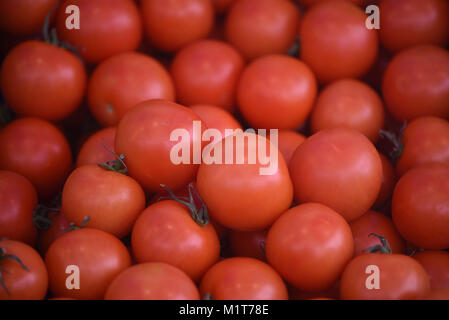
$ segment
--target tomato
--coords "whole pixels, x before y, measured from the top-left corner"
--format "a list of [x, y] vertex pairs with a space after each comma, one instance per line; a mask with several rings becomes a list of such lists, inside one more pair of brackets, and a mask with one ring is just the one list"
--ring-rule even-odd
[[59, 212], [50, 212], [51, 218], [50, 217], [52, 224], [45, 230], [41, 230], [39, 235], [38, 248], [39, 252], [44, 256], [52, 243], [57, 239], [66, 234], [71, 227], [70, 223], [65, 216], [63, 212], [60, 209]]
[[292, 157], [297, 148], [306, 140], [306, 137], [303, 135], [294, 131], [285, 130], [281, 130], [278, 134], [278, 147], [287, 165], [289, 165]]
[[377, 30], [367, 30], [365, 23], [367, 16], [360, 8], [353, 4], [345, 1], [326, 1], [313, 6], [305, 15], [301, 26], [300, 35], [301, 42], [300, 57], [305, 63], [310, 66], [321, 83], [328, 83], [343, 78], [351, 77], [356, 78], [361, 76], [367, 72], [376, 59], [378, 51], [378, 41]]
[[101, 63], [94, 71], [89, 81], [88, 90], [88, 101], [90, 110], [98, 122], [104, 126], [115, 126], [127, 111], [142, 101], [154, 99], [162, 99], [174, 101], [175, 97], [174, 85], [169, 74], [159, 62], [152, 58], [143, 54], [130, 52], [115, 55]]
[[226, 13], [233, 4], [234, 2], [235, 4], [236, 0], [212, 0], [213, 3], [216, 11], [217, 13], [222, 14]]
[[210, 294], [214, 300], [284, 300], [288, 299], [288, 293], [285, 285], [282, 279], [273, 268], [267, 264], [256, 259], [241, 257], [236, 257], [223, 260], [216, 264], [206, 273], [201, 282], [200, 288], [201, 296]]
[[449, 165], [445, 164], [430, 164], [414, 168], [408, 171], [398, 182], [393, 193], [392, 206], [392, 215], [394, 223], [398, 230], [405, 239], [418, 247], [425, 249], [444, 249], [449, 247]]
[[182, 0], [141, 0], [141, 10], [143, 18], [145, 32], [148, 39], [153, 46], [163, 51], [173, 52], [177, 51], [186, 45], [194, 41], [207, 37], [211, 32], [214, 25], [214, 8], [211, 0], [192, 0], [188, 1]]
[[419, 251], [414, 254], [413, 257], [416, 260], [423, 266], [426, 271], [430, 281], [431, 290], [445, 289], [449, 289], [449, 252], [445, 251]]
[[[245, 135], [234, 135], [226, 137], [214, 146], [214, 150], [221, 150], [225, 158], [219, 158], [221, 163], [210, 163], [203, 162], [200, 166], [197, 176], [197, 187], [200, 195], [208, 207], [211, 218], [227, 228], [243, 231], [263, 230], [270, 226], [278, 216], [291, 206], [293, 194], [292, 185], [285, 162], [276, 147], [266, 139], [253, 133], [245, 133]], [[267, 151], [268, 163], [263, 164], [259, 155], [263, 145]], [[237, 163], [237, 152], [242, 156], [242, 163]], [[233, 165], [225, 164], [227, 160], [232, 160]], [[226, 149], [232, 150], [232, 155], [226, 151]], [[263, 170], [267, 170], [266, 174], [261, 174]], [[232, 149], [225, 147], [231, 145]], [[254, 162], [249, 159], [253, 158]]]
[[[297, 0], [297, 2], [303, 6], [308, 7], [319, 3], [324, 1], [326, 0]], [[364, 0], [348, 0], [352, 2], [358, 5], [362, 5]]]
[[[130, 176], [134, 178], [148, 191], [162, 191], [160, 184], [164, 184], [175, 191], [193, 181], [199, 166], [193, 162], [191, 153], [189, 164], [184, 163], [177, 165], [173, 163], [170, 156], [172, 147], [181, 142], [170, 141], [171, 132], [176, 129], [184, 129], [188, 131], [190, 136], [189, 140], [184, 142], [189, 143], [189, 149], [193, 149], [193, 145], [201, 145], [201, 136], [193, 135], [193, 121], [201, 121], [199, 117], [190, 109], [169, 101], [159, 100], [153, 100], [140, 103], [125, 114], [118, 126], [115, 144], [115, 149], [118, 154], [124, 154]], [[204, 124], [201, 123], [201, 135], [205, 129]]]
[[[46, 294], [48, 285], [48, 274], [44, 262], [37, 252], [30, 246], [18, 241], [10, 240], [0, 240], [0, 274], [2, 279], [0, 289], [0, 300], [43, 300]], [[17, 259], [21, 262], [20, 264]]]
[[33, 246], [37, 238], [37, 231], [33, 223], [33, 214], [38, 201], [36, 190], [29, 180], [22, 176], [13, 172], [0, 170], [0, 238], [5, 237], [9, 239], [24, 242]]
[[227, 41], [237, 48], [248, 61], [269, 54], [282, 54], [287, 52], [289, 48], [293, 45], [296, 38], [301, 16], [294, 4], [289, 1], [283, 0], [239, 0], [230, 8], [225, 21], [225, 32]]
[[17, 172], [27, 178], [35, 187], [40, 197], [47, 198], [57, 193], [62, 186], [72, 166], [72, 157], [70, 148], [66, 139], [58, 129], [47, 121], [35, 118], [22, 118], [14, 121], [5, 127], [0, 132], [0, 169]]
[[425, 300], [449, 300], [449, 289], [437, 289], [433, 290], [426, 296]]
[[132, 235], [132, 245], [133, 253], [138, 263], [149, 262], [163, 262], [174, 266], [182, 270], [195, 281], [199, 281], [204, 273], [217, 261], [220, 255], [220, 243], [213, 226], [207, 220], [207, 225], [201, 225], [192, 218], [192, 212], [184, 205], [172, 200], [166, 200], [154, 204], [148, 207], [138, 218], [133, 228]]
[[105, 295], [105, 300], [199, 300], [200, 298], [198, 290], [192, 280], [183, 272], [177, 268], [168, 264], [162, 263], [154, 263], [145, 263], [132, 266], [121, 273], [115, 278], [109, 286]]
[[328, 206], [336, 211], [349, 221], [356, 219], [368, 211], [377, 198], [382, 182], [382, 166], [379, 154], [370, 141], [363, 135], [357, 131], [347, 128], [335, 128], [321, 131], [308, 138], [295, 152], [290, 162], [290, 172], [295, 192], [295, 199], [298, 203], [311, 202], [317, 202]]
[[449, 3], [445, 0], [384, 0], [380, 2], [381, 22], [381, 27], [379, 31], [380, 39], [383, 46], [392, 52], [396, 52], [412, 46], [427, 44], [440, 45], [444, 47], [449, 42]]
[[234, 130], [238, 129], [242, 129], [240, 124], [230, 113], [223, 109], [213, 105], [195, 105], [190, 107], [201, 119], [209, 129], [212, 128], [219, 130], [223, 138], [224, 137], [230, 134], [226, 133], [226, 129], [230, 129]]
[[432, 163], [444, 163], [449, 164], [449, 121], [441, 118], [433, 117], [419, 117], [408, 124], [403, 133], [402, 143], [404, 147], [401, 155], [397, 162], [396, 169], [397, 174], [401, 176], [410, 169], [423, 164]]
[[229, 234], [229, 241], [230, 249], [232, 256], [239, 257], [248, 257], [264, 261], [266, 260], [265, 253], [265, 242], [267, 230], [244, 232], [231, 230]]
[[294, 129], [303, 124], [311, 111], [314, 103], [317, 91], [317, 86], [315, 78], [312, 72], [306, 64], [294, 58], [282, 55], [269, 55], [260, 58], [254, 61], [243, 71], [237, 91], [237, 99], [239, 108], [243, 116], [253, 128], [278, 129]]
[[0, 3], [0, 29], [11, 34], [20, 35], [31, 35], [40, 31], [43, 27], [45, 19], [49, 11], [57, 6], [59, 0], [2, 0]]
[[212, 104], [232, 112], [235, 106], [236, 87], [242, 70], [244, 66], [244, 60], [235, 49], [226, 43], [214, 40], [202, 40], [191, 44], [180, 50], [174, 59], [171, 68], [171, 72], [174, 81], [179, 102], [185, 105], [204, 104]]
[[115, 136], [117, 129], [116, 127], [110, 127], [100, 130], [93, 134], [85, 141], [80, 150], [77, 156], [76, 166], [78, 167], [89, 164], [93, 164], [104, 163], [109, 160], [111, 160], [111, 151], [114, 151]]
[[382, 184], [376, 201], [374, 207], [378, 208], [383, 206], [390, 197], [392, 195], [397, 179], [395, 172], [395, 170], [392, 165], [390, 161], [383, 154], [379, 154], [381, 160], [382, 166]]
[[[59, 238], [51, 245], [46, 254], [45, 261], [48, 271], [49, 276], [50, 290], [54, 296], [60, 296], [84, 300], [93, 299], [103, 299], [106, 290], [114, 278], [121, 272], [129, 267], [131, 263], [131, 259], [128, 250], [116, 237], [103, 231], [96, 229], [85, 228], [72, 231], [67, 233]], [[73, 265], [79, 267], [79, 289], [75, 290], [71, 290], [66, 287], [66, 282], [71, 273], [66, 273], [67, 267]]]
[[315, 133], [324, 129], [345, 126], [359, 131], [369, 138], [375, 144], [379, 137], [379, 131], [383, 128], [385, 116], [382, 100], [379, 96], [371, 87], [360, 81], [352, 79], [344, 79], [334, 82], [321, 91], [319, 95], [311, 116], [311, 131]]
[[356, 256], [364, 254], [366, 249], [367, 249], [378, 244], [379, 240], [375, 237], [369, 234], [373, 234], [379, 235], [387, 239], [391, 247], [393, 253], [405, 253], [405, 242], [396, 229], [391, 219], [380, 213], [375, 211], [369, 211], [357, 219], [351, 222], [350, 225], [354, 240], [354, 255]]
[[285, 280], [297, 288], [304, 291], [318, 291], [327, 289], [336, 282], [347, 262], [352, 258], [354, 247], [351, 230], [347, 222], [335, 211], [323, 205], [315, 203], [307, 203], [290, 209], [280, 216], [269, 230], [266, 240], [265, 249], [269, 264], [275, 268]]
[[416, 46], [400, 52], [392, 59], [385, 72], [382, 84], [382, 93], [387, 107], [392, 116], [399, 121], [410, 120], [423, 116], [438, 116], [444, 118], [449, 117], [449, 83], [447, 79], [449, 76], [449, 52], [441, 48], [434, 46]]
[[2, 93], [7, 103], [15, 113], [21, 116], [39, 117], [51, 121], [59, 120], [71, 114], [80, 104], [84, 94], [87, 78], [84, 67], [80, 60], [70, 52], [47, 43], [39, 41], [26, 41], [15, 47], [4, 60], [1, 71], [1, 83]]
[[[142, 35], [142, 23], [140, 13], [134, 1], [130, 0], [66, 0], [62, 5], [57, 15], [57, 32], [60, 39], [76, 47], [79, 53], [87, 63], [97, 63], [120, 52], [133, 51], [137, 49], [141, 41]], [[66, 26], [66, 21], [69, 15], [65, 13], [66, 8], [71, 5], [75, 5], [79, 7], [80, 15], [80, 29], [68, 29]]]

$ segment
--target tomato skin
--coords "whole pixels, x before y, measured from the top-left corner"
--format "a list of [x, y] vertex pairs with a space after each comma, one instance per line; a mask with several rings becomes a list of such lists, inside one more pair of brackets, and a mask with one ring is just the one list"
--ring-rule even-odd
[[208, 0], [192, 0], [188, 1], [180, 0], [141, 0], [141, 10], [143, 18], [144, 28], [147, 38], [153, 46], [162, 51], [174, 52], [179, 50], [190, 43], [206, 37], [211, 33], [214, 23], [214, 8], [212, 2]]
[[317, 202], [328, 206], [343, 216], [347, 221], [351, 221], [359, 217], [369, 210], [378, 196], [382, 181], [382, 166], [379, 154], [373, 145], [364, 135], [352, 129], [344, 128], [335, 128], [321, 131], [308, 138], [295, 152], [290, 163], [290, 174], [294, 185], [295, 199], [298, 203], [311, 202]]
[[253, 128], [260, 129], [295, 129], [304, 122], [311, 111], [314, 103], [317, 91], [316, 79], [308, 66], [302, 62], [294, 58], [282, 55], [267, 55], [255, 60], [244, 69], [237, 90], [237, 98], [239, 109], [244, 117]]
[[208, 292], [215, 300], [288, 300], [288, 294], [287, 289], [282, 279], [274, 269], [267, 264], [256, 259], [243, 257], [237, 257], [222, 260], [216, 264], [206, 273], [201, 282], [200, 289], [201, 296], [205, 296]]
[[[97, 63], [117, 53], [128, 51], [133, 51], [137, 49], [142, 39], [142, 23], [140, 13], [134, 1], [130, 0], [99, 0], [95, 1], [85, 0], [66, 0], [61, 6], [57, 16], [56, 26], [58, 35], [61, 40], [70, 44], [78, 48], [78, 52], [87, 63]], [[66, 8], [71, 5], [77, 5], [81, 13], [80, 24], [80, 29], [72, 29], [70, 30], [66, 28], [66, 20], [68, 16], [65, 12]]]
[[367, 29], [365, 25], [366, 15], [360, 8], [350, 2], [342, 1], [326, 1], [313, 6], [305, 15], [301, 27], [300, 34], [301, 44], [300, 57], [314, 72], [320, 83], [327, 83], [344, 78], [358, 78], [367, 72], [376, 59], [378, 52], [378, 40], [377, 31]]
[[449, 289], [434, 289], [436, 290], [431, 290], [431, 292], [426, 296], [425, 300], [449, 300]]
[[42, 118], [51, 121], [59, 120], [71, 114], [80, 104], [85, 91], [87, 78], [85, 69], [81, 61], [71, 53], [65, 50], [44, 42], [31, 40], [23, 42], [11, 50], [3, 62], [1, 73], [1, 81], [2, 93], [7, 103], [15, 113], [21, 116]]
[[62, 211], [60, 209], [59, 213], [50, 213], [50, 215], [55, 215], [51, 218], [52, 224], [48, 229], [40, 231], [38, 245], [38, 249], [41, 254], [44, 258], [46, 253], [52, 243], [63, 235], [67, 233], [70, 228], [70, 223], [67, 219]]
[[355, 129], [359, 131], [369, 138], [375, 144], [379, 137], [379, 131], [383, 128], [385, 117], [383, 104], [381, 99], [373, 89], [364, 83], [360, 81], [352, 79], [343, 79], [334, 82], [321, 91], [318, 97], [311, 116], [311, 131], [315, 133], [324, 129], [333, 128], [343, 126]]
[[[193, 121], [201, 121], [199, 117], [190, 109], [169, 101], [159, 100], [151, 100], [139, 104], [127, 112], [118, 125], [115, 143], [115, 149], [118, 154], [124, 154], [130, 176], [137, 180], [146, 191], [160, 191], [164, 189], [159, 184], [164, 184], [173, 190], [179, 189], [193, 181], [199, 166], [198, 164], [193, 164], [192, 155], [193, 144], [201, 144], [201, 138], [193, 134]], [[172, 130], [185, 128], [190, 133], [190, 147], [191, 151], [190, 164], [173, 164], [170, 158], [170, 151], [178, 142], [169, 141]], [[201, 127], [201, 136], [205, 128], [204, 123]]]
[[398, 181], [393, 194], [392, 205], [392, 215], [394, 223], [398, 230], [405, 239], [420, 248], [427, 249], [444, 249], [449, 247], [449, 210], [449, 165], [443, 164], [430, 164], [417, 167], [410, 170]]
[[29, 180], [22, 176], [13, 172], [0, 170], [0, 238], [5, 237], [9, 239], [24, 242], [33, 246], [37, 238], [37, 231], [33, 223], [33, 216], [34, 210], [37, 205], [38, 201], [36, 190]]
[[446, 80], [449, 76], [449, 52], [436, 46], [424, 45], [406, 49], [398, 53], [392, 60], [385, 71], [382, 83], [382, 92], [387, 109], [396, 120], [401, 121], [409, 121], [422, 116], [436, 116], [444, 118], [449, 117], [449, 109], [448, 105], [449, 97], [449, 84]]
[[100, 130], [91, 135], [83, 144], [79, 151], [77, 156], [76, 167], [78, 167], [89, 164], [95, 164], [104, 163], [112, 159], [113, 155], [112, 155], [111, 151], [114, 151], [115, 136], [117, 129], [116, 127], [109, 127]]
[[318, 291], [325, 290], [335, 283], [348, 261], [352, 258], [354, 247], [351, 230], [346, 221], [335, 211], [323, 205], [315, 203], [307, 203], [290, 209], [280, 216], [269, 230], [266, 240], [265, 249], [268, 261], [280, 274], [285, 280], [297, 288], [304, 291]]
[[218, 129], [223, 137], [227, 136], [226, 129], [230, 129], [234, 130], [243, 128], [240, 124], [230, 113], [223, 109], [213, 105], [195, 105], [190, 107], [201, 119], [204, 122], [208, 129], [213, 128]]
[[262, 261], [266, 261], [266, 257], [264, 253], [265, 240], [267, 234], [267, 230], [255, 231], [250, 232], [246, 232], [231, 230], [229, 234], [229, 242], [231, 254], [238, 257], [247, 257], [257, 259]]
[[292, 158], [294, 153], [299, 146], [306, 140], [305, 136], [299, 133], [293, 131], [285, 130], [281, 130], [278, 134], [278, 147], [287, 165], [289, 166], [291, 158]]
[[[46, 254], [45, 261], [48, 270], [50, 286], [50, 290], [54, 296], [60, 296], [84, 300], [99, 299], [103, 299], [105, 293], [108, 286], [119, 273], [129, 267], [131, 263], [131, 259], [128, 250], [116, 237], [103, 231], [96, 229], [85, 228], [69, 232], [59, 238], [51, 245]], [[65, 269], [70, 265], [75, 265], [79, 267], [80, 283], [80, 290], [70, 290], [66, 288], [66, 280], [68, 276]]]
[[18, 241], [10, 240], [0, 240], [0, 247], [6, 250], [5, 254], [16, 255], [29, 270], [29, 271], [24, 270], [20, 264], [10, 259], [4, 260], [1, 264], [2, 277], [5, 285], [8, 289], [10, 295], [5, 291], [3, 287], [0, 287], [0, 300], [40, 300], [44, 299], [47, 292], [48, 284], [48, 276], [46, 267], [43, 260], [35, 250], [28, 245]]
[[380, 3], [380, 10], [382, 13], [382, 26], [379, 31], [380, 38], [382, 45], [390, 51], [397, 52], [406, 48], [418, 45], [428, 44], [445, 46], [449, 40], [449, 5], [447, 1], [443, 0], [385, 0]]
[[431, 250], [425, 251], [419, 251], [415, 253], [412, 257], [422, 265], [426, 271], [430, 281], [431, 290], [445, 289], [449, 289], [449, 253], [446, 251]]
[[213, 40], [201, 40], [188, 45], [178, 52], [173, 61], [171, 67], [171, 74], [175, 84], [177, 96], [180, 103], [185, 105], [204, 104], [212, 104], [232, 112], [235, 107], [236, 94], [237, 84], [244, 66], [243, 58], [240, 55], [233, 47], [224, 42]]
[[433, 117], [420, 117], [409, 123], [403, 132], [403, 137], [401, 143], [405, 146], [396, 166], [396, 172], [400, 177], [410, 169], [423, 164], [432, 163], [444, 163], [449, 164], [449, 121], [441, 118]]
[[397, 181], [397, 177], [395, 171], [389, 159], [382, 154], [379, 153], [380, 158], [382, 163], [382, 170], [383, 174], [382, 179], [382, 184], [376, 201], [374, 207], [378, 208], [383, 206], [393, 193], [394, 188]]
[[94, 71], [89, 81], [88, 90], [88, 101], [90, 110], [99, 123], [103, 126], [115, 126], [127, 111], [142, 101], [154, 99], [163, 99], [171, 101], [175, 101], [175, 92], [173, 82], [169, 73], [159, 62], [152, 58], [141, 53], [129, 52], [125, 52], [113, 56], [103, 61]]
[[26, 177], [35, 187], [38, 193], [39, 197], [46, 198], [56, 194], [63, 184], [65, 179], [72, 167], [72, 157], [70, 148], [66, 138], [63, 135], [55, 126], [48, 122], [37, 118], [22, 118], [12, 122], [0, 131], [0, 161], [0, 169], [14, 171]]
[[[408, 256], [400, 254], [389, 254], [371, 253], [356, 257], [348, 263], [341, 277], [340, 296], [342, 300], [417, 300], [425, 298], [430, 293], [430, 286], [428, 277], [423, 267], [413, 259]], [[366, 273], [367, 267], [372, 265], [377, 266], [379, 270], [379, 289], [367, 289], [366, 282], [371, 273]]]
[[200, 300], [199, 292], [194, 283], [184, 272], [177, 268], [168, 264], [153, 262], [134, 265], [120, 273], [112, 282], [107, 289], [105, 296], [105, 300]]

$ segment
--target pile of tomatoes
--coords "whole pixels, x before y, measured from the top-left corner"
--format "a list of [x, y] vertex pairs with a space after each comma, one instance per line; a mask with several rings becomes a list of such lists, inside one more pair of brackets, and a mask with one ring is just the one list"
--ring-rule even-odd
[[[0, 165], [0, 299], [449, 299], [449, 1], [441, 0], [1, 0], [0, 5], [1, 54]], [[202, 151], [237, 140], [237, 135], [228, 130], [249, 129], [279, 129], [278, 136], [259, 137], [259, 146], [279, 157], [273, 174], [259, 174], [266, 165], [260, 158], [250, 164], [250, 151], [245, 152], [242, 164], [195, 162], [195, 151]], [[187, 146], [191, 163], [173, 163], [172, 151], [178, 141], [170, 136], [178, 128], [190, 133]], [[224, 139], [207, 145], [205, 129], [215, 129]], [[380, 29], [367, 27], [379, 13]], [[364, 9], [371, 4], [380, 9], [371, 16]], [[194, 122], [201, 123], [201, 134], [195, 134]]]

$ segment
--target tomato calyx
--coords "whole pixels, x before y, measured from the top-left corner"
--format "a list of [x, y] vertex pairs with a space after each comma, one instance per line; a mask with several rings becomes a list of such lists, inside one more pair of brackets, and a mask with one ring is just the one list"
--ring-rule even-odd
[[390, 159], [394, 163], [396, 163], [397, 159], [402, 155], [404, 147], [404, 144], [402, 143], [403, 133], [407, 125], [407, 121], [404, 121], [398, 133], [396, 133], [386, 130], [380, 130], [379, 133], [380, 136], [386, 139], [392, 144], [392, 148], [390, 152], [388, 154]]
[[9, 296], [10, 295], [11, 295], [9, 291], [4, 282], [2, 273], [5, 271], [6, 273], [6, 271], [2, 269], [2, 262], [8, 259], [13, 260], [20, 264], [21, 267], [28, 272], [30, 271], [28, 267], [25, 266], [21, 260], [21, 259], [16, 256], [11, 254], [7, 254], [5, 248], [0, 248], [0, 284]]
[[381, 244], [379, 244], [369, 247], [364, 250], [365, 252], [374, 253], [388, 254], [392, 254], [392, 250], [390, 245], [388, 241], [385, 237], [378, 235], [374, 233], [371, 233], [367, 236], [373, 236], [377, 237], [380, 240]]
[[37, 229], [41, 231], [48, 230], [53, 224], [53, 218], [58, 215], [60, 214], [60, 210], [57, 208], [49, 208], [41, 204], [38, 204], [35, 209], [33, 213], [33, 223]]
[[98, 163], [97, 165], [104, 169], [126, 175], [128, 175], [128, 169], [124, 161], [125, 157], [125, 155], [124, 154], [118, 155], [113, 151], [111, 150], [102, 143], [103, 147], [112, 154], [115, 158], [115, 160], [109, 160], [103, 163]]
[[64, 228], [62, 225], [61, 228], [62, 230], [68, 232], [85, 228], [87, 224], [90, 220], [91, 219], [89, 216], [85, 216], [83, 222], [82, 220], [81, 226], [77, 226], [74, 222], [70, 222], [68, 228]]
[[[186, 206], [190, 210], [192, 218], [198, 225], [202, 226], [206, 226], [210, 221], [206, 205], [199, 195], [191, 182], [188, 187], [189, 197], [178, 197], [173, 193], [169, 187], [161, 183], [160, 186], [166, 189], [172, 199]], [[198, 209], [195, 199], [200, 203], [200, 207]]]

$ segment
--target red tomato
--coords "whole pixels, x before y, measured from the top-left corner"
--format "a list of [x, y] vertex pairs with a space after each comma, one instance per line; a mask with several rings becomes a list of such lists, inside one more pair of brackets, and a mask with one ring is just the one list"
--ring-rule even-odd
[[239, 50], [247, 60], [251, 60], [269, 54], [279, 54], [286, 53], [293, 44], [297, 35], [300, 21], [300, 13], [292, 2], [284, 0], [241, 0], [236, 2], [230, 9], [227, 16], [225, 24], [227, 40]]
[[260, 58], [254, 61], [243, 71], [237, 91], [237, 97], [239, 109], [244, 117], [253, 128], [278, 129], [294, 129], [303, 124], [311, 111], [314, 103], [317, 91], [317, 86], [315, 78], [312, 72], [306, 64], [294, 58], [282, 55], [269, 55]]
[[331, 84], [321, 91], [319, 95], [311, 116], [311, 129], [313, 133], [326, 129], [344, 126], [360, 131], [374, 143], [376, 143], [379, 137], [379, 131], [383, 128], [385, 116], [382, 100], [379, 96], [371, 87], [360, 81], [352, 79], [342, 79]]
[[379, 32], [382, 45], [390, 51], [395, 52], [417, 45], [429, 44], [445, 46], [449, 40], [449, 3], [445, 0], [384, 0], [380, 2], [381, 22], [381, 27]]
[[403, 133], [402, 143], [404, 147], [396, 166], [396, 173], [400, 176], [412, 168], [423, 164], [432, 163], [444, 163], [449, 164], [449, 121], [441, 118], [433, 117], [421, 117], [414, 120], [408, 124]]
[[132, 266], [121, 273], [115, 278], [109, 286], [105, 295], [105, 300], [199, 300], [200, 298], [198, 290], [192, 280], [182, 271], [170, 265], [163, 263], [145, 263]]
[[308, 203], [293, 208], [285, 212], [274, 224], [269, 230], [266, 240], [265, 248], [268, 261], [280, 274], [285, 280], [297, 288], [304, 291], [318, 291], [327, 289], [336, 282], [348, 261], [352, 258], [354, 247], [350, 226], [338, 213], [323, 205], [315, 203]]
[[78, 167], [89, 164], [93, 164], [104, 163], [107, 161], [111, 160], [111, 151], [114, 151], [115, 136], [117, 129], [116, 127], [110, 127], [98, 131], [90, 136], [84, 143], [81, 148], [79, 152], [77, 157], [76, 166]]
[[57, 212], [59, 213], [55, 212], [49, 213], [53, 216], [51, 218], [52, 223], [50, 227], [45, 230], [41, 230], [39, 235], [38, 248], [41, 255], [45, 256], [48, 249], [52, 243], [63, 235], [67, 233], [71, 226], [69, 222], [62, 211]]
[[341, 78], [351, 77], [358, 78], [367, 72], [376, 59], [378, 51], [378, 41], [377, 30], [367, 30], [365, 23], [367, 16], [360, 8], [353, 4], [345, 1], [326, 1], [313, 6], [305, 15], [301, 26], [300, 35], [301, 43], [300, 56], [306, 64], [310, 66], [321, 83], [328, 83]]
[[211, 128], [219, 130], [223, 138], [224, 137], [231, 134], [226, 134], [226, 129], [230, 129], [234, 130], [238, 129], [242, 129], [240, 124], [230, 113], [223, 109], [216, 106], [210, 105], [195, 105], [190, 108], [201, 118], [201, 119], [207, 127], [207, 128], [211, 129]]
[[5, 127], [0, 132], [0, 169], [13, 171], [18, 173], [29, 179], [31, 183], [35, 186], [39, 196], [45, 198], [49, 197], [56, 194], [62, 186], [68, 174], [72, 167], [72, 157], [70, 148], [66, 139], [58, 129], [48, 122], [35, 118], [22, 118], [14, 121]]
[[33, 246], [37, 238], [37, 231], [33, 223], [33, 214], [37, 204], [38, 200], [36, 191], [33, 185], [24, 177], [13, 172], [0, 170], [0, 238], [5, 237], [9, 239], [24, 242]]
[[283, 130], [278, 132], [278, 147], [287, 165], [289, 165], [294, 153], [299, 146], [307, 139], [304, 135], [293, 131]]
[[15, 47], [4, 60], [1, 71], [1, 81], [2, 93], [7, 103], [15, 113], [21, 116], [39, 117], [51, 121], [59, 120], [69, 115], [80, 105], [86, 86], [86, 73], [83, 65], [77, 57], [65, 50], [41, 41], [26, 41]]
[[173, 82], [169, 74], [159, 62], [152, 58], [143, 54], [131, 52], [116, 55], [102, 62], [94, 71], [89, 81], [88, 92], [88, 97], [89, 107], [93, 115], [100, 124], [104, 126], [112, 126], [117, 125], [119, 121], [127, 111], [142, 101], [154, 99], [163, 99], [173, 101], [175, 100], [175, 94]]
[[419, 262], [423, 266], [426, 271], [430, 281], [431, 290], [445, 289], [449, 289], [449, 252], [445, 251], [417, 251], [412, 257]]
[[[86, 228], [72, 231], [67, 233], [59, 238], [51, 245], [46, 254], [45, 261], [48, 270], [50, 286], [50, 290], [54, 296], [60, 296], [85, 300], [90, 299], [103, 299], [105, 292], [112, 280], [121, 272], [129, 267], [131, 263], [131, 259], [128, 250], [117, 238], [112, 235], [97, 229], [92, 229]], [[66, 285], [66, 281], [70, 274], [66, 273], [67, 267], [73, 265], [79, 268], [80, 287], [76, 290], [67, 289]]]
[[317, 202], [328, 206], [336, 211], [349, 221], [356, 219], [368, 211], [374, 203], [378, 195], [382, 182], [382, 166], [379, 154], [373, 145], [364, 135], [352, 129], [344, 128], [335, 128], [321, 131], [308, 138], [295, 152], [290, 163], [290, 172], [295, 192], [295, 199], [298, 203], [309, 202]]
[[216, 300], [288, 300], [288, 294], [287, 289], [282, 279], [274, 269], [267, 264], [256, 259], [241, 257], [237, 257], [223, 260], [216, 264], [206, 273], [201, 282], [200, 288], [201, 296], [209, 294]]
[[392, 215], [394, 223], [398, 230], [405, 239], [418, 247], [426, 249], [444, 249], [449, 247], [449, 165], [445, 164], [430, 164], [414, 168], [410, 170], [400, 179], [395, 188], [392, 201]]
[[[140, 13], [134, 1], [130, 0], [66, 0], [61, 7], [57, 16], [57, 29], [58, 35], [62, 41], [67, 42], [78, 49], [78, 51], [85, 61], [89, 63], [97, 63], [117, 53], [136, 50], [140, 43], [142, 36], [142, 23]], [[65, 13], [66, 8], [71, 5], [75, 5], [79, 7], [80, 13], [80, 29], [68, 29], [66, 26], [66, 21], [69, 15]]]
[[425, 300], [449, 300], [449, 289], [434, 289], [436, 290], [431, 290], [431, 292], [426, 296]]
[[387, 107], [390, 113], [399, 121], [410, 120], [422, 116], [438, 116], [444, 118], [449, 117], [449, 83], [447, 80], [449, 76], [449, 52], [441, 48], [434, 46], [417, 46], [400, 52], [392, 59], [385, 72], [382, 85], [382, 93]]
[[174, 59], [171, 68], [171, 72], [175, 84], [177, 96], [180, 103], [187, 105], [202, 104], [212, 104], [230, 111], [234, 111], [237, 84], [244, 66], [244, 61], [238, 52], [232, 47], [226, 43], [214, 40], [203, 40], [191, 44], [181, 50]]
[[146, 35], [151, 44], [157, 48], [163, 51], [175, 52], [191, 42], [207, 37], [211, 33], [214, 23], [214, 8], [211, 0], [192, 0], [188, 1], [182, 0], [141, 0], [141, 9]]
[[[317, 4], [321, 2], [325, 1], [327, 0], [297, 0], [297, 2], [303, 6], [308, 7], [312, 6], [313, 5]], [[358, 5], [362, 5], [364, 0], [348, 0], [352, 2]]]
[[[36, 251], [31, 247], [21, 242], [10, 240], [0, 240], [0, 274], [2, 279], [0, 289], [0, 300], [43, 300], [46, 294], [48, 286], [48, 277], [46, 268], [42, 259]], [[16, 257], [20, 260], [21, 264], [17, 261]], [[9, 259], [7, 256], [12, 255]]]
[[230, 250], [232, 255], [238, 257], [248, 257], [264, 261], [266, 261], [265, 250], [265, 241], [267, 233], [267, 230], [246, 232], [238, 231], [231, 230], [229, 234], [229, 240]]
[[394, 168], [388, 159], [383, 154], [379, 154], [381, 160], [382, 166], [382, 173], [383, 171], [382, 180], [382, 184], [376, 201], [374, 207], [378, 208], [383, 206], [390, 197], [392, 195], [397, 179]]
[[220, 243], [213, 226], [209, 223], [203, 226], [192, 218], [192, 212], [184, 205], [172, 200], [168, 200], [155, 203], [150, 206], [140, 215], [135, 224], [132, 233], [132, 243], [133, 253], [138, 263], [149, 262], [164, 262], [172, 265], [182, 270], [195, 281], [199, 281], [203, 275], [218, 259], [220, 255]]
[[[190, 109], [169, 101], [159, 100], [153, 100], [140, 103], [125, 114], [118, 126], [115, 144], [116, 153], [125, 155], [130, 176], [134, 178], [148, 191], [162, 191], [160, 184], [164, 184], [173, 190], [179, 189], [193, 181], [199, 166], [193, 163], [192, 154], [190, 154], [190, 164], [183, 164], [175, 165], [172, 161], [170, 156], [172, 148], [181, 142], [170, 141], [171, 132], [176, 129], [186, 129], [189, 133], [190, 139], [183, 142], [188, 143], [188, 149], [192, 150], [194, 145], [201, 146], [201, 137], [193, 134], [193, 121], [201, 121], [199, 117]], [[201, 135], [205, 129], [204, 123], [201, 127]]]

